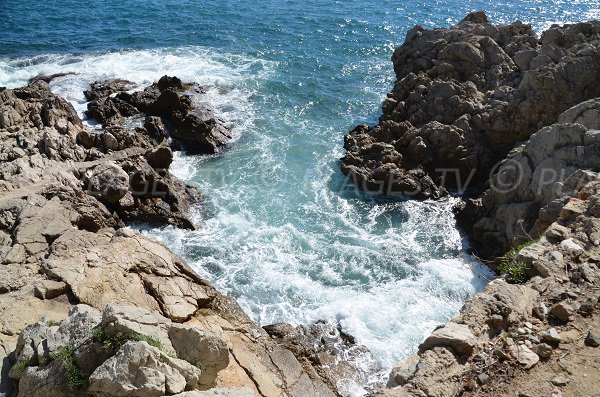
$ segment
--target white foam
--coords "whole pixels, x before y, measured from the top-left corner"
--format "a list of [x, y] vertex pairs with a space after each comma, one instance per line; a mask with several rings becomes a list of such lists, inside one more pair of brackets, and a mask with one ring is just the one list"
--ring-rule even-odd
[[[382, 371], [373, 373], [374, 363], [364, 356], [353, 362], [370, 377], [371, 385], [382, 381], [396, 361], [412, 353], [427, 333], [456, 313], [468, 295], [483, 287], [489, 274], [472, 258], [464, 254], [463, 240], [454, 225], [451, 200], [436, 203], [418, 202], [371, 202], [357, 197], [341, 178], [337, 160], [342, 154], [341, 143], [330, 138], [343, 134], [329, 126], [318, 125], [304, 114], [314, 105], [292, 106], [279, 98], [278, 93], [262, 90], [262, 85], [278, 67], [277, 63], [231, 54], [222, 54], [200, 47], [179, 48], [84, 55], [80, 57], [52, 55], [29, 62], [25, 60], [0, 60], [0, 85], [19, 86], [35, 75], [72, 71], [79, 74], [56, 79], [51, 85], [54, 91], [67, 97], [81, 114], [86, 108], [82, 92], [91, 81], [108, 78], [127, 78], [141, 87], [168, 73], [204, 85], [218, 113], [233, 124], [237, 134], [255, 134], [220, 157], [189, 157], [177, 152], [171, 171], [177, 176], [198, 186], [208, 200], [203, 209], [211, 214], [196, 217], [200, 227], [193, 232], [168, 228], [143, 231], [166, 243], [220, 290], [233, 296], [253, 319], [263, 325], [276, 322], [286, 322], [296, 325], [324, 319], [339, 322], [344, 329], [373, 352], [382, 365]], [[365, 385], [343, 383], [343, 388], [352, 396], [365, 395]], [[253, 95], [270, 99], [266, 108], [258, 109]], [[256, 127], [259, 110], [268, 127]]]
[[0, 59], [0, 86], [11, 88], [24, 86], [31, 77], [69, 72], [77, 73], [52, 80], [51, 87], [53, 91], [69, 100], [83, 119], [86, 108], [86, 102], [83, 92], [95, 80], [118, 78], [124, 78], [137, 84], [136, 88], [141, 89], [166, 74], [180, 77], [184, 81], [196, 82], [207, 89], [207, 99], [215, 108], [218, 114], [233, 125], [235, 135], [239, 137], [240, 131], [249, 129], [254, 119], [254, 112], [249, 98], [256, 93], [257, 87], [278, 65], [274, 62], [228, 53], [219, 53], [204, 47], [191, 46], [173, 49], [167, 48], [151, 50], [137, 50], [90, 54], [79, 56], [56, 54], [45, 55], [34, 58], [8, 59]]

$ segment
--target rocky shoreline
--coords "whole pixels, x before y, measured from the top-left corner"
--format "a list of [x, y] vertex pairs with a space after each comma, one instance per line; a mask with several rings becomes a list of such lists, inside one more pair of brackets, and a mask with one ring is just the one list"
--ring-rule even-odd
[[[195, 227], [188, 211], [202, 198], [195, 189], [182, 183], [169, 172], [173, 149], [207, 153], [221, 151], [230, 137], [227, 129], [206, 103], [194, 103], [189, 91], [201, 88], [182, 83], [179, 79], [165, 76], [144, 90], [130, 93], [127, 81], [96, 82], [86, 94], [91, 101], [88, 110], [105, 128], [93, 131], [85, 127], [70, 103], [52, 93], [44, 79], [36, 79], [23, 89], [0, 89], [0, 353], [2, 357], [0, 396], [307, 396], [339, 396], [336, 377], [317, 363], [314, 353], [294, 348], [290, 339], [280, 343], [252, 322], [234, 301], [218, 292], [165, 247], [124, 227], [131, 221], [188, 228]], [[133, 116], [144, 120], [144, 127], [127, 128], [124, 121]], [[320, 356], [320, 360], [334, 362], [327, 353]]]
[[[0, 396], [340, 396], [343, 379], [362, 381], [354, 368], [337, 358], [340, 348], [357, 355], [369, 353], [332, 324], [320, 323], [295, 328], [282, 323], [259, 329], [233, 300], [219, 293], [167, 248], [125, 227], [137, 221], [191, 229], [195, 227], [189, 210], [203, 198], [193, 187], [187, 186], [169, 172], [174, 150], [213, 154], [224, 150], [232, 135], [208, 104], [193, 99], [203, 88], [167, 75], [139, 92], [126, 80], [98, 81], [87, 90], [88, 114], [103, 127], [94, 131], [84, 126], [71, 104], [49, 91], [49, 77], [33, 79], [26, 88], [0, 90], [0, 353], [2, 357]], [[505, 275], [467, 301], [459, 316], [432, 332], [414, 355], [399, 363], [390, 375], [387, 388], [373, 392], [376, 396], [541, 395], [595, 395], [600, 388], [600, 179], [600, 79], [600, 22], [553, 27], [538, 38], [529, 26], [519, 22], [494, 27], [480, 11], [450, 29], [413, 28], [393, 58], [398, 81], [385, 102], [378, 126], [358, 126], [346, 138], [342, 171], [364, 189], [375, 193], [432, 199], [457, 190], [464, 193], [464, 204], [457, 209], [458, 222], [478, 245], [477, 252]]]
[[600, 21], [552, 27], [538, 38], [529, 26], [520, 22], [494, 27], [483, 12], [475, 12], [453, 28], [427, 30], [418, 26], [409, 31], [405, 43], [394, 52], [393, 61], [398, 80], [383, 105], [383, 114], [375, 127], [357, 126], [345, 139], [346, 156], [342, 160], [342, 171], [362, 189], [378, 194], [407, 196], [420, 199], [437, 198], [453, 190], [463, 196], [463, 204], [457, 208], [457, 223], [469, 234], [477, 252], [503, 275], [467, 301], [459, 316], [435, 330], [420, 346], [418, 353], [400, 362], [390, 375], [387, 389], [373, 393], [378, 396], [481, 396], [485, 395], [530, 396], [597, 396], [600, 389], [600, 211], [600, 99]]

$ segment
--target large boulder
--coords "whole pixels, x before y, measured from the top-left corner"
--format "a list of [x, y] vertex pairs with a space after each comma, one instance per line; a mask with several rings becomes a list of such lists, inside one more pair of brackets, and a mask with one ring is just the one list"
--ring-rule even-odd
[[88, 172], [85, 178], [86, 188], [87, 193], [97, 198], [104, 203], [111, 204], [115, 203], [125, 196], [129, 189], [129, 176], [120, 166], [113, 162], [103, 162]]
[[197, 365], [202, 369], [202, 374], [199, 381], [200, 385], [211, 386], [216, 378], [219, 371], [226, 368], [229, 363], [229, 352], [227, 344], [221, 335], [209, 332], [199, 330], [199, 329], [183, 325], [173, 324], [169, 330], [169, 337], [178, 357], [184, 360]]
[[97, 397], [117, 397], [122, 396], [157, 397], [176, 394], [196, 387], [201, 373], [200, 369], [182, 360], [170, 357], [156, 348], [151, 346], [146, 342], [130, 342], [125, 343], [114, 356], [107, 360], [92, 373], [89, 379], [89, 385], [88, 392]]
[[419, 351], [423, 352], [438, 346], [443, 347], [450, 348], [456, 353], [467, 357], [471, 355], [478, 344], [477, 340], [471, 331], [468, 326], [451, 322], [435, 330], [419, 347]]

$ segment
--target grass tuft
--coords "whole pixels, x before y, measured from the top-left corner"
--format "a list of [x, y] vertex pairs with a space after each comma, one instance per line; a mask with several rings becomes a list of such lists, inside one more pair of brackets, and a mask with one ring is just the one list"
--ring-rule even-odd
[[113, 335], [108, 336], [103, 328], [99, 327], [93, 330], [92, 338], [94, 341], [102, 344], [104, 349], [108, 351], [114, 351], [120, 348], [125, 343], [128, 341], [133, 341], [137, 342], [144, 341], [148, 343], [149, 345], [162, 350], [162, 344], [155, 338], [137, 333], [133, 332], [126, 333], [122, 332], [118, 332]]
[[533, 241], [527, 241], [514, 247], [510, 250], [502, 257], [497, 269], [499, 273], [505, 276], [508, 282], [520, 284], [524, 283], [527, 279], [527, 272], [529, 269], [529, 265], [516, 259], [520, 251], [535, 242]]
[[59, 348], [58, 350], [51, 355], [51, 359], [61, 361], [64, 366], [68, 385], [71, 390], [80, 390], [86, 388], [88, 384], [88, 379], [82, 373], [74, 358], [75, 350], [73, 346], [68, 345]]

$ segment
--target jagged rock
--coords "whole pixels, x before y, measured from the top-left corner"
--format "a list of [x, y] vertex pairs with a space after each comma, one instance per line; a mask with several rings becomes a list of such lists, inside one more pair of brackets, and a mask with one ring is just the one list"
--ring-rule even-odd
[[[600, 25], [597, 21], [561, 26], [554, 25], [538, 39], [531, 26], [518, 22], [507, 25], [493, 25], [485, 18], [470, 14], [456, 26], [446, 29], [428, 29], [418, 26], [408, 31], [404, 44], [395, 50], [392, 58], [397, 81], [382, 106], [383, 114], [373, 128], [357, 127], [346, 137], [345, 146], [347, 153], [343, 160], [342, 171], [347, 175], [355, 177], [358, 184], [404, 179], [403, 186], [415, 188], [413, 197], [433, 197], [437, 186], [443, 185], [460, 190], [468, 183], [481, 185], [495, 164], [509, 152], [515, 144], [527, 138], [537, 130], [557, 121], [560, 113], [585, 100], [600, 96], [600, 82], [589, 72], [600, 59], [600, 52], [597, 47]], [[419, 195], [421, 177], [410, 177], [410, 170], [425, 171], [435, 184], [424, 188], [429, 194]], [[572, 73], [577, 73], [578, 78], [572, 79]], [[385, 149], [390, 153], [381, 157]]]
[[97, 166], [88, 173], [85, 178], [86, 192], [89, 194], [96, 197], [101, 201], [109, 204], [118, 202], [129, 191], [129, 175], [123, 169], [113, 162], [106, 162]]
[[120, 92], [124, 92], [128, 91], [134, 87], [134, 83], [126, 80], [118, 79], [109, 80], [97, 81], [91, 83], [89, 90], [84, 91], [84, 95], [88, 101], [92, 101], [101, 98], [105, 98], [115, 93]]
[[392, 370], [389, 376], [386, 387], [391, 388], [404, 385], [413, 377], [418, 368], [419, 358], [417, 355], [412, 355], [407, 358], [399, 362]]
[[114, 356], [107, 360], [92, 373], [89, 379], [89, 385], [88, 392], [98, 397], [141, 396], [148, 397], [170, 395], [176, 394], [196, 387], [201, 373], [201, 370], [185, 361], [170, 357], [145, 342], [130, 342], [125, 343]]
[[461, 355], [470, 356], [473, 352], [478, 343], [468, 326], [451, 322], [450, 322], [445, 325], [435, 330], [419, 347], [419, 351], [422, 352], [437, 346], [448, 347], [453, 349], [457, 354]]
[[520, 345], [516, 344], [511, 347], [511, 354], [524, 369], [530, 369], [536, 365], [539, 361], [539, 356], [528, 348], [528, 347], [524, 345]]
[[154, 116], [146, 116], [144, 124], [144, 128], [148, 131], [149, 136], [155, 139], [159, 142], [166, 138], [166, 132], [165, 127], [160, 117]]
[[561, 337], [557, 330], [555, 328], [551, 328], [543, 333], [542, 332], [541, 339], [542, 341], [554, 346], [558, 345], [561, 341]]
[[567, 302], [564, 301], [557, 304], [551, 308], [550, 313], [553, 316], [563, 322], [568, 322], [571, 320], [577, 309], [574, 306]]
[[591, 329], [588, 333], [585, 339], [585, 343], [587, 346], [594, 347], [599, 347], [600, 345], [600, 333], [593, 329]]
[[174, 128], [171, 133], [173, 137], [182, 142], [186, 150], [196, 153], [217, 153], [232, 137], [229, 131], [222, 121], [215, 116], [214, 111], [208, 104], [200, 104], [197, 108], [182, 117], [178, 117], [173, 120]]

